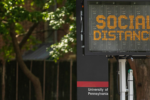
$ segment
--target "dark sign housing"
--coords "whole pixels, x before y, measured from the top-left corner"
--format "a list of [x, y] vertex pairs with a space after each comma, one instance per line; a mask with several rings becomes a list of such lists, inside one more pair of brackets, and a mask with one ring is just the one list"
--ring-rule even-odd
[[96, 1], [88, 0], [84, 0], [84, 21], [83, 19], [84, 33], [85, 55], [149, 55], [150, 53], [150, 4], [150, 0], [135, 0], [137, 1], [131, 0], [118, 0], [114, 1], [110, 0], [100, 0]]

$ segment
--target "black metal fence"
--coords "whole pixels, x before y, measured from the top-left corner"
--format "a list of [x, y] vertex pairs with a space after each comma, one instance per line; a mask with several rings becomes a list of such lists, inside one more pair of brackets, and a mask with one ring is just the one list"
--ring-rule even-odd
[[[55, 63], [52, 61], [25, 61], [25, 62], [27, 66], [32, 72], [35, 75], [39, 78], [41, 83], [43, 95], [43, 100], [77, 100], [77, 87], [76, 83], [77, 75], [77, 67], [76, 62], [73, 62], [73, 64], [71, 67], [71, 62], [69, 61]], [[17, 61], [11, 61], [6, 63], [5, 83], [5, 100], [35, 100], [35, 96], [34, 89], [32, 84], [29, 80], [24, 74], [16, 62]], [[109, 61], [109, 75], [110, 81], [109, 79], [110, 95], [110, 100], [119, 100], [119, 96], [118, 92], [119, 86], [117, 76], [118, 71], [117, 64], [115, 61], [111, 67], [111, 63]], [[0, 98], [2, 98], [2, 65], [0, 65]], [[130, 67], [128, 63], [126, 65], [126, 72]], [[71, 88], [70, 85], [70, 84], [72, 84]], [[72, 68], [72, 70], [69, 69]], [[70, 76], [71, 74], [71, 78]], [[70, 97], [71, 95], [71, 99]]]
[[[77, 100], [77, 94], [76, 96], [77, 91], [76, 84], [76, 68], [76, 62], [73, 62], [73, 64], [71, 67], [71, 63], [70, 61], [55, 63], [52, 61], [25, 61], [25, 62], [28, 67], [32, 72], [35, 75], [39, 78], [41, 83], [43, 95], [45, 100], [70, 100], [70, 92], [72, 92], [71, 95], [71, 99], [73, 100]], [[34, 89], [32, 84], [29, 80], [24, 74], [16, 62], [17, 61], [11, 61], [6, 63], [5, 85], [5, 100], [35, 100], [35, 96]], [[70, 83], [72, 84], [72, 85], [70, 89]], [[69, 69], [72, 68], [72, 71]], [[2, 80], [1, 78], [0, 76], [0, 80]], [[69, 76], [71, 75], [72, 77]], [[0, 92], [2, 95], [1, 91]], [[1, 99], [1, 95], [0, 95], [0, 96]], [[1, 86], [0, 89], [1, 90]]]

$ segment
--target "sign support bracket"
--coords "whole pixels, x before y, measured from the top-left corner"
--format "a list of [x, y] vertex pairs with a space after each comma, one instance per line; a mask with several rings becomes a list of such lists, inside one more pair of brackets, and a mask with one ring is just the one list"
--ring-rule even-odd
[[[128, 81], [127, 79], [128, 83], [128, 87], [127, 89], [126, 82], [127, 84], [126, 79], [126, 59], [130, 59], [128, 58], [132, 59], [133, 61], [133, 59], [130, 55], [130, 58], [129, 56], [125, 56], [119, 57], [120, 56], [115, 56], [119, 64], [119, 71], [118, 72], [119, 76], [120, 90], [120, 94], [119, 92], [120, 96], [120, 100], [126, 100], [126, 92], [128, 92], [128, 100], [133, 100], [134, 96], [134, 94], [133, 89], [134, 91], [133, 86], [133, 70], [131, 69], [128, 70]], [[107, 57], [111, 57], [113, 56], [109, 56]]]

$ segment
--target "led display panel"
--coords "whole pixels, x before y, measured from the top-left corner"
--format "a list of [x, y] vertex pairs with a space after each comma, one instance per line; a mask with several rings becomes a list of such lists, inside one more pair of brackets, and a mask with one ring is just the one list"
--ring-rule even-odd
[[88, 42], [88, 50], [91, 52], [141, 52], [149, 52], [150, 50], [150, 3], [148, 2], [97, 2], [93, 1], [95, 2], [88, 2], [87, 5], [87, 9], [88, 7], [87, 14], [86, 12], [88, 18], [83, 21], [89, 20], [84, 24], [87, 24], [85, 29], [87, 29], [85, 33], [87, 37], [85, 38], [88, 38], [86, 42]]

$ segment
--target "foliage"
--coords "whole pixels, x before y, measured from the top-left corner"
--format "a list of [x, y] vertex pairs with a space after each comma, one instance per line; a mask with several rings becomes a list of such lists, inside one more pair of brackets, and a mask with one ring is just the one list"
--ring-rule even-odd
[[[51, 16], [53, 15], [49, 13], [47, 9], [49, 9], [49, 7], [54, 5], [55, 4], [54, 0], [48, 0], [45, 2], [42, 0], [31, 0], [30, 4], [31, 6], [27, 8], [25, 5], [28, 1], [29, 0], [1, 0], [0, 3], [0, 33], [2, 36], [3, 40], [5, 44], [3, 46], [0, 50], [1, 55], [3, 55], [3, 59], [4, 58], [8, 60], [14, 58], [14, 52], [12, 42], [11, 43], [10, 31], [13, 31], [10, 29], [10, 25], [14, 24], [15, 25], [14, 28], [16, 35], [16, 37], [23, 37], [26, 35], [27, 31], [27, 30], [24, 29], [21, 23], [25, 21], [26, 21], [30, 22], [34, 24], [34, 23], [38, 23], [44, 21], [48, 21], [49, 17], [51, 17], [47, 15], [51, 15]], [[23, 49], [28, 49], [33, 45], [40, 43], [38, 40], [37, 40], [32, 36], [30, 36], [27, 40], [27, 42]], [[58, 1], [60, 4], [62, 0], [58, 0]], [[27, 9], [31, 9], [30, 11]], [[18, 42], [19, 44], [19, 41]]]
[[53, 59], [54, 57], [54, 60], [56, 63], [59, 58], [60, 57], [64, 54], [70, 52], [75, 52], [76, 49], [75, 48], [76, 39], [75, 38], [75, 34], [72, 32], [70, 32], [70, 33], [64, 36], [59, 43], [58, 43], [51, 45], [51, 48], [53, 49], [52, 52], [50, 48], [48, 49], [50, 52], [50, 56], [51, 54]]
[[51, 46], [51, 47], [47, 49], [50, 53], [50, 54], [56, 63], [62, 55], [69, 52], [74, 52], [75, 54], [76, 50], [76, 23], [75, 25], [76, 21], [76, 18], [73, 16], [77, 16], [75, 14], [76, 3], [76, 0], [67, 0], [64, 6], [60, 8], [57, 8], [55, 12], [50, 12], [50, 27], [51, 25], [53, 29], [58, 29], [64, 24], [69, 24], [69, 30], [70, 30], [68, 34], [63, 37], [60, 42], [56, 43], [52, 45]]
[[[70, 27], [69, 31], [70, 30], [68, 34], [64, 36], [60, 42], [53, 45], [49, 48], [47, 49], [50, 53], [50, 54], [56, 62], [59, 58], [61, 56], [65, 53], [71, 52], [75, 52], [75, 48], [76, 38], [75, 40], [76, 34], [76, 27], [75, 23], [76, 21], [75, 14], [76, 0], [69, 0], [65, 1], [65, 4], [63, 7], [55, 9], [57, 10], [53, 12], [49, 12], [48, 9], [50, 9], [50, 6], [54, 6], [55, 4], [55, 0], [49, 0], [48, 0], [44, 2], [41, 0], [31, 0], [30, 4], [30, 8], [27, 8], [32, 10], [28, 11], [24, 4], [26, 4], [28, 0], [3, 0], [1, 1], [0, 2], [0, 33], [3, 37], [4, 42], [5, 42], [4, 46], [0, 49], [0, 53], [4, 55], [2, 56], [6, 59], [12, 59], [14, 56], [14, 52], [13, 47], [11, 42], [10, 31], [10, 25], [14, 23], [15, 27], [16, 38], [17, 37], [22, 36], [22, 37], [26, 35], [27, 31], [26, 33], [27, 30], [24, 29], [21, 23], [21, 22], [28, 21], [33, 23], [38, 23], [44, 21], [49, 21], [49, 24], [52, 29], [57, 30], [62, 27], [63, 24], [68, 24]], [[31, 45], [34, 45], [40, 42], [34, 39], [31, 35], [26, 44], [23, 48], [24, 49], [30, 49]], [[63, 0], [56, 0], [58, 4], [64, 2]], [[53, 51], [50, 50], [53, 49]]]

